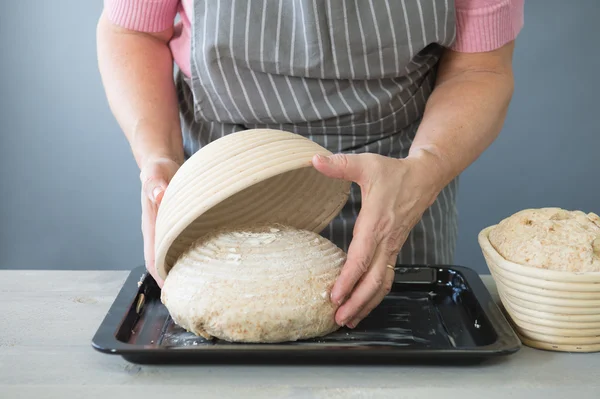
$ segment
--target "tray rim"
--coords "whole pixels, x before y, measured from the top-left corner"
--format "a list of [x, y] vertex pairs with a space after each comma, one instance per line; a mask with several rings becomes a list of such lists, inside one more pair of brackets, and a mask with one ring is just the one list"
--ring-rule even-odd
[[411, 269], [426, 268], [457, 271], [464, 277], [466, 283], [473, 292], [481, 308], [497, 335], [497, 339], [488, 345], [460, 348], [451, 348], [430, 350], [412, 349], [390, 345], [343, 346], [316, 344], [290, 345], [285, 343], [279, 344], [243, 344], [216, 346], [172, 347], [157, 347], [153, 345], [134, 345], [120, 341], [115, 337], [123, 321], [144, 287], [144, 280], [151, 277], [144, 266], [139, 266], [132, 269], [93, 337], [91, 343], [93, 348], [102, 353], [120, 355], [129, 360], [130, 355], [139, 356], [191, 355], [197, 358], [219, 354], [236, 355], [299, 355], [303, 357], [315, 355], [321, 356], [326, 353], [344, 356], [395, 358], [399, 360], [416, 356], [430, 358], [466, 358], [470, 357], [487, 358], [510, 355], [515, 353], [521, 349], [522, 343], [481, 279], [480, 275], [470, 268], [457, 265], [408, 265], [398, 264], [397, 267]]

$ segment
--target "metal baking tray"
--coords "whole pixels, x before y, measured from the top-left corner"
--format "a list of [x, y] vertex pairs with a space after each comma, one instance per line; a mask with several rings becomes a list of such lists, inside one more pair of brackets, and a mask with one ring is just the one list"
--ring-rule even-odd
[[490, 358], [513, 354], [521, 348], [520, 341], [477, 274], [473, 270], [458, 266], [403, 266], [399, 265], [392, 290], [380, 305], [354, 330], [343, 328], [325, 337], [302, 341], [277, 344], [254, 344], [230, 343], [217, 340], [207, 341], [175, 325], [160, 299], [160, 289], [144, 267], [138, 267], [131, 272], [92, 340], [92, 346], [100, 352], [120, 355], [130, 362], [143, 364], [180, 363], [328, 363], [353, 363], [426, 362], [477, 363]]

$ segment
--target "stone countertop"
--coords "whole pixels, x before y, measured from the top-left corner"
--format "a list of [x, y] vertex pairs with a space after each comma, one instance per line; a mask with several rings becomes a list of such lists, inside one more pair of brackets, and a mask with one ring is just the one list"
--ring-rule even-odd
[[[259, 365], [143, 366], [129, 363], [119, 356], [99, 353], [91, 347], [91, 340], [130, 271], [32, 271], [0, 270], [0, 397], [7, 399], [26, 397], [47, 398], [115, 398], [119, 397], [136, 398], [166, 397], [175, 399], [186, 398], [358, 398], [479, 398], [600, 398], [600, 353], [580, 354], [541, 351], [524, 347], [516, 354], [474, 366], [327, 366]], [[490, 276], [482, 276], [483, 281], [496, 299], [495, 288]]]

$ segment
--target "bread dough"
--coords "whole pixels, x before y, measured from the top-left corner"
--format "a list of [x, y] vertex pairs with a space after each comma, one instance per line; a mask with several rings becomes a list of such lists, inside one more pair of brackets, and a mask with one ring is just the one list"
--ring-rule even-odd
[[581, 211], [570, 211], [559, 208], [525, 209], [503, 220], [490, 231], [489, 237], [491, 245], [506, 259], [519, 264], [558, 271], [581, 272], [595, 272], [600, 271], [600, 217], [593, 213], [586, 214]]
[[323, 336], [338, 329], [334, 317], [337, 307], [330, 301], [330, 290], [346, 259], [345, 253], [330, 241], [311, 231], [300, 230], [280, 225], [271, 225], [232, 230], [222, 230], [199, 239], [179, 258], [165, 280], [162, 290], [161, 298], [176, 323], [187, 330], [208, 339], [212, 337], [234, 342], [274, 343]]

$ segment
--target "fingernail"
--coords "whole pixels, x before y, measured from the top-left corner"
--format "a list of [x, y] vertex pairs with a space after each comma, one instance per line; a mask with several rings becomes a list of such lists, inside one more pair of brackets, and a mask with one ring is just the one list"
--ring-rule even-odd
[[324, 163], [328, 163], [330, 162], [330, 158], [322, 155], [317, 155], [317, 157], [318, 161]]
[[153, 202], [156, 202], [159, 196], [163, 191], [163, 188], [161, 187], [155, 187], [152, 193], [153, 199], [152, 197]]
[[330, 293], [330, 299], [332, 302], [337, 303], [336, 297], [338, 296], [333, 294], [335, 293], [331, 292]]
[[355, 327], [355, 325], [351, 322], [350, 322], [346, 324], [346, 328], [347, 327], [351, 329], [354, 329]]
[[339, 298], [339, 295], [335, 295], [331, 294], [330, 297], [331, 301], [340, 306], [345, 302], [346, 298], [346, 297]]

